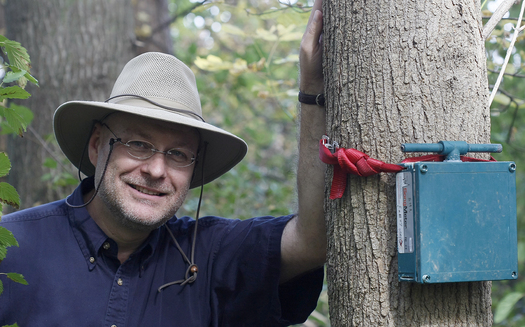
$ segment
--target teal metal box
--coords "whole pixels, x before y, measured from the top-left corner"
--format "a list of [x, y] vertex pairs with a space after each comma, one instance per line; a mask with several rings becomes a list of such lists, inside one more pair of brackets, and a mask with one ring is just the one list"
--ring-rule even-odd
[[455, 162], [420, 162], [407, 165], [407, 169], [397, 174], [398, 264], [400, 280], [422, 283], [437, 283], [513, 279], [517, 279], [517, 237], [515, 164], [511, 162]]

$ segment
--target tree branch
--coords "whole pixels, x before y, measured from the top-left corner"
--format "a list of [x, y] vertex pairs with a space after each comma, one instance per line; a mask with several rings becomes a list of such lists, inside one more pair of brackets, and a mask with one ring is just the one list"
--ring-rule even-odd
[[489, 35], [491, 34], [495, 27], [499, 22], [512, 6], [514, 4], [515, 0], [504, 0], [496, 10], [493, 14], [492, 16], [483, 28], [482, 34], [483, 40], [486, 40]]
[[[516, 100], [520, 100], [522, 102], [524, 101], [520, 99], [517, 99], [510, 93], [502, 89], [498, 90], [498, 91], [509, 98], [511, 102], [515, 102], [517, 106], [518, 105], [518, 101]], [[489, 85], [489, 87], [494, 87], [494, 85]]]
[[523, 17], [523, 15], [525, 8], [525, 0], [523, 0], [520, 12], [518, 21], [515, 28], [511, 43], [507, 51], [504, 63], [502, 67], [494, 88], [493, 89], [489, 99], [489, 108], [496, 94], [500, 84], [503, 76], [515, 43], [517, 38], [519, 34], [523, 29], [521, 26], [521, 22]]
[[[505, 76], [508, 76], [520, 78], [525, 78], [525, 75], [517, 73], [512, 74], [508, 73], [504, 73]], [[497, 74], [501, 72], [502, 71], [498, 71], [491, 69], [487, 69], [488, 72], [495, 73]]]
[[507, 136], [506, 143], [510, 143], [510, 142], [512, 135], [512, 131], [516, 120], [519, 107], [520, 106], [516, 106], [516, 109], [515, 109], [511, 124], [510, 124]]
[[171, 18], [164, 22], [156, 26], [148, 37], [141, 40], [141, 42], [150, 42], [155, 34], [170, 26], [171, 24], [181, 17], [184, 17], [198, 7], [204, 4], [207, 0], [203, 0], [203, 1], [196, 3], [191, 7], [180, 13], [178, 13], [174, 14]]

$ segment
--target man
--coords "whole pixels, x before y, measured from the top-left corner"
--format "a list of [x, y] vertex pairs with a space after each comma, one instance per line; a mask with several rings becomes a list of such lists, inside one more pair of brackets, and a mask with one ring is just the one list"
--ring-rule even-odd
[[22, 273], [30, 285], [7, 282], [0, 298], [0, 325], [17, 323], [21, 326], [282, 326], [304, 321], [315, 306], [322, 282], [326, 242], [323, 208], [324, 188], [324, 167], [318, 159], [318, 142], [325, 128], [325, 110], [315, 102], [323, 91], [320, 38], [322, 25], [321, 2], [316, 1], [301, 47], [301, 105], [300, 157], [298, 171], [299, 211], [297, 215], [277, 218], [261, 217], [244, 221], [207, 217], [194, 220], [187, 217], [178, 218], [174, 216], [190, 188], [199, 187], [225, 173], [241, 160], [248, 148], [242, 139], [203, 121], [194, 76], [190, 69], [173, 56], [157, 53], [146, 53], [131, 60], [124, 68], [107, 102], [71, 101], [60, 106], [55, 113], [54, 126], [57, 141], [65, 154], [87, 177], [67, 199], [4, 216], [2, 225], [12, 231], [21, 246], [11, 250], [0, 266], [2, 270]]

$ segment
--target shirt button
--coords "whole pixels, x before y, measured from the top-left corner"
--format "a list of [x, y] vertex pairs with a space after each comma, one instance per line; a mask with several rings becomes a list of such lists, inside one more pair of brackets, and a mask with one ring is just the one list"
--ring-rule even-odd
[[117, 282], [118, 285], [121, 286], [123, 285], [123, 282], [121, 278], [119, 278]]
[[113, 325], [110, 327], [117, 327], [117, 325]]
[[103, 247], [106, 251], [107, 250], [110, 248], [110, 243], [108, 242], [104, 242]]
[[90, 257], [89, 259], [90, 263], [94, 263], [95, 262], [95, 258], [94, 257]]

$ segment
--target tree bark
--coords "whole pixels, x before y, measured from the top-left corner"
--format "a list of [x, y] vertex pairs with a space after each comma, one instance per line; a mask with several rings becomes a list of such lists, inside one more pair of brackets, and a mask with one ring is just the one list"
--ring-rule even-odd
[[[479, 2], [462, 0], [425, 1], [412, 0], [324, 0], [325, 81], [327, 98], [327, 135], [345, 148], [356, 148], [377, 159], [390, 163], [398, 163], [405, 157], [399, 148], [402, 143], [433, 143], [443, 140], [462, 140], [471, 143], [490, 143], [490, 122], [487, 81]], [[490, 282], [455, 283], [422, 285], [398, 281], [397, 268], [395, 185], [395, 175], [385, 173], [370, 177], [349, 177], [347, 189], [342, 200], [326, 200], [327, 226], [329, 235], [327, 271], [331, 323], [335, 326], [492, 326]]]
[[[155, 30], [159, 22], [166, 21], [168, 13], [166, 0], [75, 0], [71, 1], [59, 0], [45, 1], [23, 0], [8, 0], [5, 6], [5, 18], [8, 37], [21, 43], [29, 52], [32, 62], [32, 73], [39, 81], [41, 87], [27, 86], [32, 97], [19, 103], [30, 108], [36, 116], [24, 138], [8, 137], [8, 152], [13, 166], [7, 180], [19, 191], [23, 207], [29, 207], [61, 198], [69, 194], [74, 186], [60, 187], [50, 181], [40, 181], [43, 175], [51, 171], [42, 166], [46, 158], [64, 159], [52, 136], [52, 119], [54, 111], [60, 104], [72, 100], [86, 100], [103, 101], [109, 97], [113, 84], [125, 63], [135, 56], [146, 51], [156, 51], [171, 52], [172, 45], [168, 26]], [[50, 172], [55, 175], [66, 171], [77, 175], [76, 169], [65, 160], [63, 166]], [[152, 26], [150, 38], [141, 41], [140, 31], [148, 24]]]

